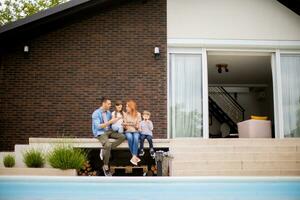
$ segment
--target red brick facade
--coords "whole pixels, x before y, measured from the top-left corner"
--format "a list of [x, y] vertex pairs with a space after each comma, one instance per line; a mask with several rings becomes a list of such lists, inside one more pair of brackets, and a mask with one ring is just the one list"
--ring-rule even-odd
[[[132, 1], [120, 6], [96, 13], [92, 16], [72, 23], [61, 28], [44, 34], [32, 40], [25, 42], [29, 45], [30, 51], [28, 57], [24, 57], [22, 44], [15, 46], [13, 52], [1, 54], [0, 85], [0, 150], [13, 150], [15, 144], [28, 143], [28, 137], [92, 137], [91, 128], [91, 114], [100, 105], [96, 98], [101, 95], [111, 96], [112, 101], [119, 99], [123, 100], [134, 99], [138, 102], [138, 111], [146, 109], [151, 111], [155, 138], [167, 138], [167, 79], [166, 48], [167, 44], [166, 21], [166, 0], [150, 0], [145, 3], [138, 1]], [[153, 56], [153, 50], [155, 46], [160, 46], [161, 56], [159, 60], [155, 60]]]

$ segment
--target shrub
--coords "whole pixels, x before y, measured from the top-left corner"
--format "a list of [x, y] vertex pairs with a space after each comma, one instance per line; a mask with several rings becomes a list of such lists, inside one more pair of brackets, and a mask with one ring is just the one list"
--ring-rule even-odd
[[84, 151], [79, 149], [75, 149], [70, 146], [62, 145], [54, 148], [52, 152], [49, 153], [48, 157], [48, 161], [53, 168], [66, 169], [75, 169], [79, 170], [83, 167], [85, 162], [87, 161], [87, 153]]
[[14, 156], [10, 155], [6, 155], [3, 159], [3, 163], [5, 167], [9, 167], [10, 168], [15, 166], [15, 160]]
[[27, 151], [23, 154], [23, 160], [27, 167], [36, 168], [42, 168], [44, 166], [45, 162], [45, 158], [42, 152], [38, 150], [34, 149], [31, 149]]

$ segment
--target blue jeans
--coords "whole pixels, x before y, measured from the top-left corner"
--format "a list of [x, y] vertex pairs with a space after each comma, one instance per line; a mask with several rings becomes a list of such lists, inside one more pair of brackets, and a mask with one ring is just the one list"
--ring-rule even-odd
[[122, 125], [120, 124], [112, 124], [112, 129], [117, 132], [119, 133], [123, 133], [124, 131], [124, 129]]
[[146, 139], [147, 140], [149, 144], [149, 148], [152, 149], [153, 149], [153, 147], [152, 136], [143, 134], [141, 134], [140, 137], [140, 149], [142, 150], [144, 147], [144, 140]]
[[126, 132], [125, 134], [128, 141], [128, 143], [131, 154], [137, 156], [138, 152], [139, 136], [139, 132]]

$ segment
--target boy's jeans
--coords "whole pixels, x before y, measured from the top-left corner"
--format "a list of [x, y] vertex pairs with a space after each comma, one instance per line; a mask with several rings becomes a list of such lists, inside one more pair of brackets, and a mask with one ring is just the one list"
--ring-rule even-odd
[[144, 140], [146, 139], [148, 141], [150, 149], [154, 149], [153, 148], [152, 136], [143, 134], [141, 134], [140, 137], [140, 149], [143, 149], [144, 147]]

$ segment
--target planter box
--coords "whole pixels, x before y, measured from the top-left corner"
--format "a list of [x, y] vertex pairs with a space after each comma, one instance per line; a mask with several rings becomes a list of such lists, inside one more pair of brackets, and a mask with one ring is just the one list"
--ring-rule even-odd
[[0, 168], [0, 176], [5, 176], [9, 175], [10, 176], [77, 176], [77, 171], [74, 169], [63, 170], [59, 169], [51, 168]]

